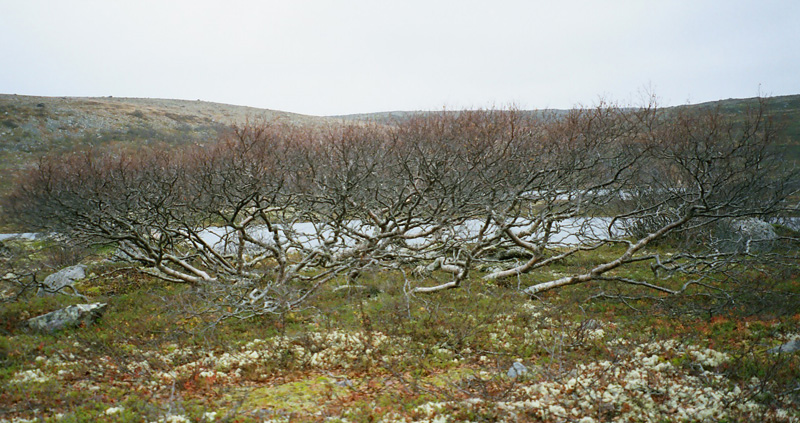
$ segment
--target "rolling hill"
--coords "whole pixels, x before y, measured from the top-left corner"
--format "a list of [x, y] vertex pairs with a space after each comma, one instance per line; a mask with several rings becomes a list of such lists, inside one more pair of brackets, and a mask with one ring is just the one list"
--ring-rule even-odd
[[324, 125], [331, 119], [264, 109], [198, 101], [104, 97], [100, 98], [54, 97], [42, 97], [0, 94], [0, 194], [9, 189], [14, 172], [33, 163], [43, 154], [74, 150], [78, 148], [122, 145], [133, 146], [155, 144], [175, 145], [213, 141], [233, 124], [248, 121], [261, 121], [300, 125]]

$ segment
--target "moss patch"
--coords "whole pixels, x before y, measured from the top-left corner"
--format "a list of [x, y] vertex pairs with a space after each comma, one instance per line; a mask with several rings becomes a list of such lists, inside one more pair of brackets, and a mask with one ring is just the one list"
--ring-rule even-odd
[[332, 401], [347, 395], [351, 389], [347, 387], [337, 385], [335, 379], [323, 376], [310, 377], [312, 378], [277, 385], [257, 388], [247, 388], [240, 390], [236, 396], [241, 397], [244, 393], [246, 397], [241, 408], [246, 411], [261, 412], [272, 414], [290, 414], [294, 413], [311, 414], [321, 411]]

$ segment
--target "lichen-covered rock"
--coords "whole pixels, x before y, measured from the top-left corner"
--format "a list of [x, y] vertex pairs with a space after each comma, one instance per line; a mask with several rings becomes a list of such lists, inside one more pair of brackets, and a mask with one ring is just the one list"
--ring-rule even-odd
[[68, 287], [72, 288], [74, 290], [73, 284], [77, 281], [86, 277], [86, 266], [81, 264], [80, 264], [62, 269], [57, 272], [47, 276], [37, 292], [37, 296], [44, 296], [53, 295]]
[[94, 303], [92, 304], [80, 304], [71, 306], [29, 319], [28, 318], [27, 325], [34, 330], [42, 332], [53, 332], [68, 327], [75, 327], [84, 324], [90, 324], [102, 315], [108, 305], [105, 303]]

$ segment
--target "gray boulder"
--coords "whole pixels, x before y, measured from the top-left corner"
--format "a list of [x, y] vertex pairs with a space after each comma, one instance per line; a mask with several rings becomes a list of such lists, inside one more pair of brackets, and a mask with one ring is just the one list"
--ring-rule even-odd
[[753, 253], [761, 251], [768, 251], [773, 247], [773, 243], [778, 237], [772, 225], [762, 220], [755, 218], [743, 218], [724, 221], [718, 227], [717, 231], [720, 242], [720, 250], [727, 252], [740, 252]]
[[101, 316], [107, 307], [107, 303], [94, 303], [92, 304], [80, 304], [71, 306], [61, 309], [39, 316], [27, 320], [27, 325], [34, 330], [42, 332], [52, 332], [60, 330], [67, 327], [75, 327], [83, 325], [81, 324], [89, 325]]
[[777, 236], [773, 226], [769, 223], [759, 219], [753, 218], [736, 219], [732, 223], [733, 228], [737, 230], [743, 238], [758, 240], [775, 240]]
[[37, 294], [39, 297], [53, 295], [60, 292], [64, 289], [68, 287], [72, 289], [74, 293], [77, 293], [73, 285], [77, 281], [86, 277], [86, 266], [81, 264], [69, 267], [60, 270], [46, 277], [44, 281], [39, 288]]
[[773, 354], [784, 353], [792, 353], [800, 350], [800, 338], [796, 338], [792, 340], [777, 347], [768, 350], [768, 352]]

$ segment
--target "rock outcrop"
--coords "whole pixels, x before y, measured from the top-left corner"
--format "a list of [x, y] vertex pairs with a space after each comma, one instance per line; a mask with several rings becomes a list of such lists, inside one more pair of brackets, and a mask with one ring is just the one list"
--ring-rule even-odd
[[61, 309], [39, 316], [27, 320], [27, 325], [34, 330], [41, 332], [52, 332], [60, 330], [67, 327], [75, 327], [83, 325], [88, 325], [92, 323], [101, 316], [107, 307], [107, 303], [94, 303], [92, 304], [80, 304], [71, 306]]

